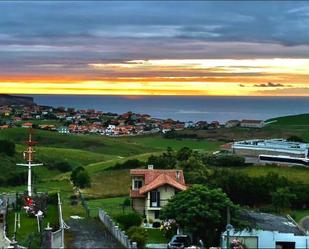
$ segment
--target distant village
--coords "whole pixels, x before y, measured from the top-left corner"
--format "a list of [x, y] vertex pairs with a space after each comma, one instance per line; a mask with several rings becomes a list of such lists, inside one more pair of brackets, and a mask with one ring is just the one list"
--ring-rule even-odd
[[147, 114], [143, 114], [128, 112], [121, 114], [100, 111], [92, 109], [82, 110], [77, 110], [73, 108], [58, 107], [42, 106], [34, 104], [32, 105], [6, 105], [0, 106], [0, 129], [6, 129], [14, 127], [35, 128], [45, 130], [56, 131], [63, 134], [72, 134], [76, 133], [80, 134], [93, 133], [109, 136], [119, 136], [138, 135], [156, 133], [160, 132], [165, 133], [172, 130], [195, 129], [212, 129], [240, 127], [249, 128], [261, 128], [265, 125], [263, 120], [230, 120], [223, 124], [218, 121], [210, 121], [212, 122], [202, 121], [194, 122], [190, 121], [186, 122], [176, 121], [172, 119], [161, 119], [153, 117]]

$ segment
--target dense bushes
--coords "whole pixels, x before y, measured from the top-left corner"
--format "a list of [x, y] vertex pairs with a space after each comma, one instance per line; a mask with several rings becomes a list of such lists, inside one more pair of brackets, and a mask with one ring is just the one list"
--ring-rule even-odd
[[140, 226], [142, 222], [142, 220], [141, 216], [137, 213], [130, 213], [126, 214], [121, 214], [115, 217], [115, 220], [119, 223], [122, 228], [122, 229], [126, 230], [133, 226]]
[[237, 167], [244, 166], [245, 164], [245, 158], [237, 155], [225, 154], [219, 154], [215, 155], [211, 154], [212, 155], [205, 155], [203, 158], [203, 160], [204, 164], [212, 166], [227, 167]]
[[0, 153], [3, 153], [7, 155], [8, 156], [14, 156], [15, 152], [15, 143], [11, 141], [7, 140], [0, 140]]
[[68, 172], [72, 170], [73, 166], [71, 165], [72, 164], [66, 161], [58, 160], [56, 161], [47, 161], [46, 166], [49, 170], [59, 170], [61, 172]]
[[55, 163], [55, 168], [62, 172], [67, 172], [72, 170], [72, 166], [69, 162], [65, 161], [59, 161]]
[[167, 132], [163, 134], [163, 137], [167, 139], [195, 139], [199, 138], [197, 134], [193, 133], [192, 134], [178, 133], [174, 130], [172, 129], [171, 131], [167, 131]]
[[137, 245], [138, 249], [142, 249], [145, 248], [146, 242], [148, 238], [148, 234], [146, 230], [145, 229], [141, 227], [134, 226], [129, 229], [128, 229], [127, 233], [131, 241], [137, 242]]
[[294, 182], [290, 181], [286, 178], [274, 173], [269, 173], [265, 176], [251, 177], [243, 173], [225, 169], [225, 170], [219, 169], [221, 170], [215, 170], [211, 177], [209, 177], [207, 183], [215, 187], [220, 187], [230, 197], [233, 202], [243, 205], [255, 206], [263, 204], [273, 204], [275, 208], [282, 207], [283, 209], [291, 207], [296, 208], [306, 208], [309, 204], [309, 184], [304, 184], [300, 182]]

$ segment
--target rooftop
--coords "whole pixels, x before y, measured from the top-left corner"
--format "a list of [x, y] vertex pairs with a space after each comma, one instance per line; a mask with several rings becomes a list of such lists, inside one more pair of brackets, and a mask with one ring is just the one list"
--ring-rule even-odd
[[249, 222], [253, 228], [266, 231], [276, 231], [282, 233], [292, 233], [296, 235], [305, 235], [304, 233], [293, 221], [288, 219], [288, 218], [267, 213], [261, 213], [247, 210], [243, 210], [241, 213], [240, 218]]
[[286, 149], [301, 150], [309, 148], [309, 144], [307, 143], [294, 142], [288, 141], [284, 139], [280, 138], [281, 139], [260, 139], [246, 140], [242, 141], [234, 142], [234, 145], [249, 147], [256, 147], [267, 148]]
[[142, 197], [148, 192], [161, 186], [168, 185], [180, 190], [186, 190], [187, 186], [186, 188], [183, 172], [182, 170], [172, 170], [152, 169], [133, 169], [129, 171], [132, 176], [143, 176], [144, 178], [144, 186], [139, 189], [140, 190], [131, 191], [131, 197]]

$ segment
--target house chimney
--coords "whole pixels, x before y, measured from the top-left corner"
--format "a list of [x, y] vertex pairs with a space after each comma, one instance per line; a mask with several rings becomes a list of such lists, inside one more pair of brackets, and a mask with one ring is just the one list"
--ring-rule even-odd
[[176, 180], [179, 181], [180, 177], [180, 173], [177, 169], [176, 174]]
[[152, 165], [148, 165], [148, 169], [151, 170], [155, 169], [153, 168], [155, 167], [151, 164]]

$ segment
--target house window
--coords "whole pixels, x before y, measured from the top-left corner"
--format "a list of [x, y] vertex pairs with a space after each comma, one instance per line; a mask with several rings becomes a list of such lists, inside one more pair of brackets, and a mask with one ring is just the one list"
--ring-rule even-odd
[[133, 185], [134, 189], [140, 189], [142, 187], [143, 183], [143, 181], [141, 180], [134, 180], [134, 187]]
[[150, 194], [150, 207], [160, 207], [160, 192], [156, 191], [151, 191]]
[[154, 217], [155, 219], [159, 219], [160, 214], [160, 210], [155, 210], [154, 213]]

